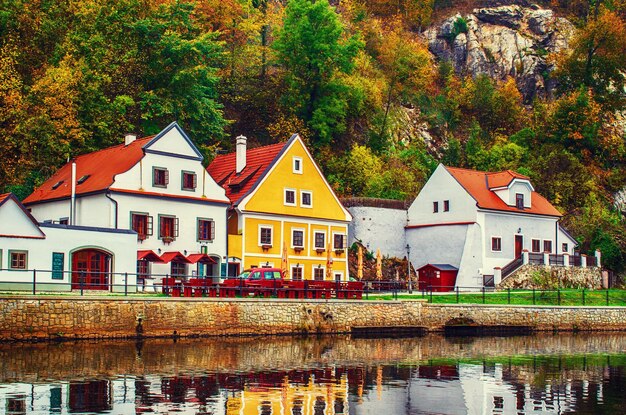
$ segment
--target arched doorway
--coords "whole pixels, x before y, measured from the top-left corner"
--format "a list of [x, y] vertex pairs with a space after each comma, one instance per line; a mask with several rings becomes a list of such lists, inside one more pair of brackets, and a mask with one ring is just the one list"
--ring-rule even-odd
[[108, 290], [109, 288], [112, 259], [112, 255], [105, 251], [92, 248], [75, 251], [72, 255], [72, 289]]

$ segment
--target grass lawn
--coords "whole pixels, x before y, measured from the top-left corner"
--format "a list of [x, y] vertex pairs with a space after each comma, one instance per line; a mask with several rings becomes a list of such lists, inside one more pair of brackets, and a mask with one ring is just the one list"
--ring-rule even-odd
[[[428, 294], [424, 295], [418, 294], [410, 295], [400, 294], [396, 297], [400, 300], [421, 299], [437, 304], [451, 304], [455, 303], [472, 304], [501, 304], [534, 305], [593, 306], [626, 306], [626, 290], [583, 290], [563, 289], [565, 290], [541, 291], [529, 291], [525, 290], [511, 291], [509, 295], [508, 291], [489, 292], [465, 293], [460, 293], [457, 298], [457, 293], [444, 294], [434, 293], [432, 297]], [[396, 299], [390, 294], [370, 294], [367, 299], [374, 300], [392, 300]]]

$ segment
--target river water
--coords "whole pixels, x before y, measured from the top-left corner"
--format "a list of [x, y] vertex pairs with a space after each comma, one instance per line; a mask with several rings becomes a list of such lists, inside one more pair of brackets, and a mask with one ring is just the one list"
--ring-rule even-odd
[[578, 333], [503, 337], [446, 337], [438, 335], [395, 339], [367, 339], [338, 336], [299, 338], [284, 337], [172, 340], [73, 342], [46, 344], [0, 344], [0, 414], [85, 414], [90, 413], [133, 414], [141, 413], [299, 415], [364, 414], [388, 415], [399, 414], [626, 414], [626, 334], [582, 334]]

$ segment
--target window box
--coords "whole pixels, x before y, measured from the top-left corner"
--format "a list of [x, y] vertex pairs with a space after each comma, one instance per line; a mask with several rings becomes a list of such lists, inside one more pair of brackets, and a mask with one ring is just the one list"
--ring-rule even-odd
[[265, 251], [266, 251], [273, 247], [272, 246], [271, 244], [265, 244], [261, 245], [261, 248]]
[[163, 243], [168, 244], [169, 244], [174, 241], [174, 237], [166, 236], [164, 237], [162, 237], [162, 239]]
[[325, 251], [325, 249], [323, 248], [316, 248], [315, 251], [319, 254], [324, 253]]
[[336, 248], [335, 249], [334, 251], [336, 255], [340, 255], [344, 253], [344, 249], [340, 249]]
[[295, 252], [300, 252], [304, 250], [304, 247], [300, 246], [297, 246], [293, 247], [293, 248]]

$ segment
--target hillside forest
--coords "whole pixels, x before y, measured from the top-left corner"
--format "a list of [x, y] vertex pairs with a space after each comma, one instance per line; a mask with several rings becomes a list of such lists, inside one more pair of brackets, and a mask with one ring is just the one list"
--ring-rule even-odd
[[[530, 177], [537, 191], [547, 197], [564, 215], [563, 224], [578, 239], [582, 253], [601, 249], [605, 266], [622, 273], [626, 265], [626, 233], [620, 203], [626, 194], [625, 147], [626, 0], [501, 0], [225, 0], [0, 0], [0, 191], [12, 191], [22, 199], [73, 156], [121, 143], [127, 131], [150, 136], [176, 119], [210, 161], [217, 152], [232, 150], [235, 135], [246, 134], [252, 147], [286, 140], [297, 131], [307, 142], [338, 195], [412, 200], [438, 164], [491, 171], [511, 169]], [[460, 39], [470, 39], [473, 21], [464, 17], [477, 8], [505, 6], [550, 10], [572, 25], [565, 49], [533, 48], [534, 59], [544, 63], [538, 76], [545, 87], [537, 94], [513, 74], [499, 76], [466, 68], [433, 53], [427, 34], [447, 19], [451, 22], [438, 38], [445, 48], [455, 48]], [[505, 23], [507, 31], [522, 30], [517, 23]], [[487, 65], [496, 59], [486, 50]]]

